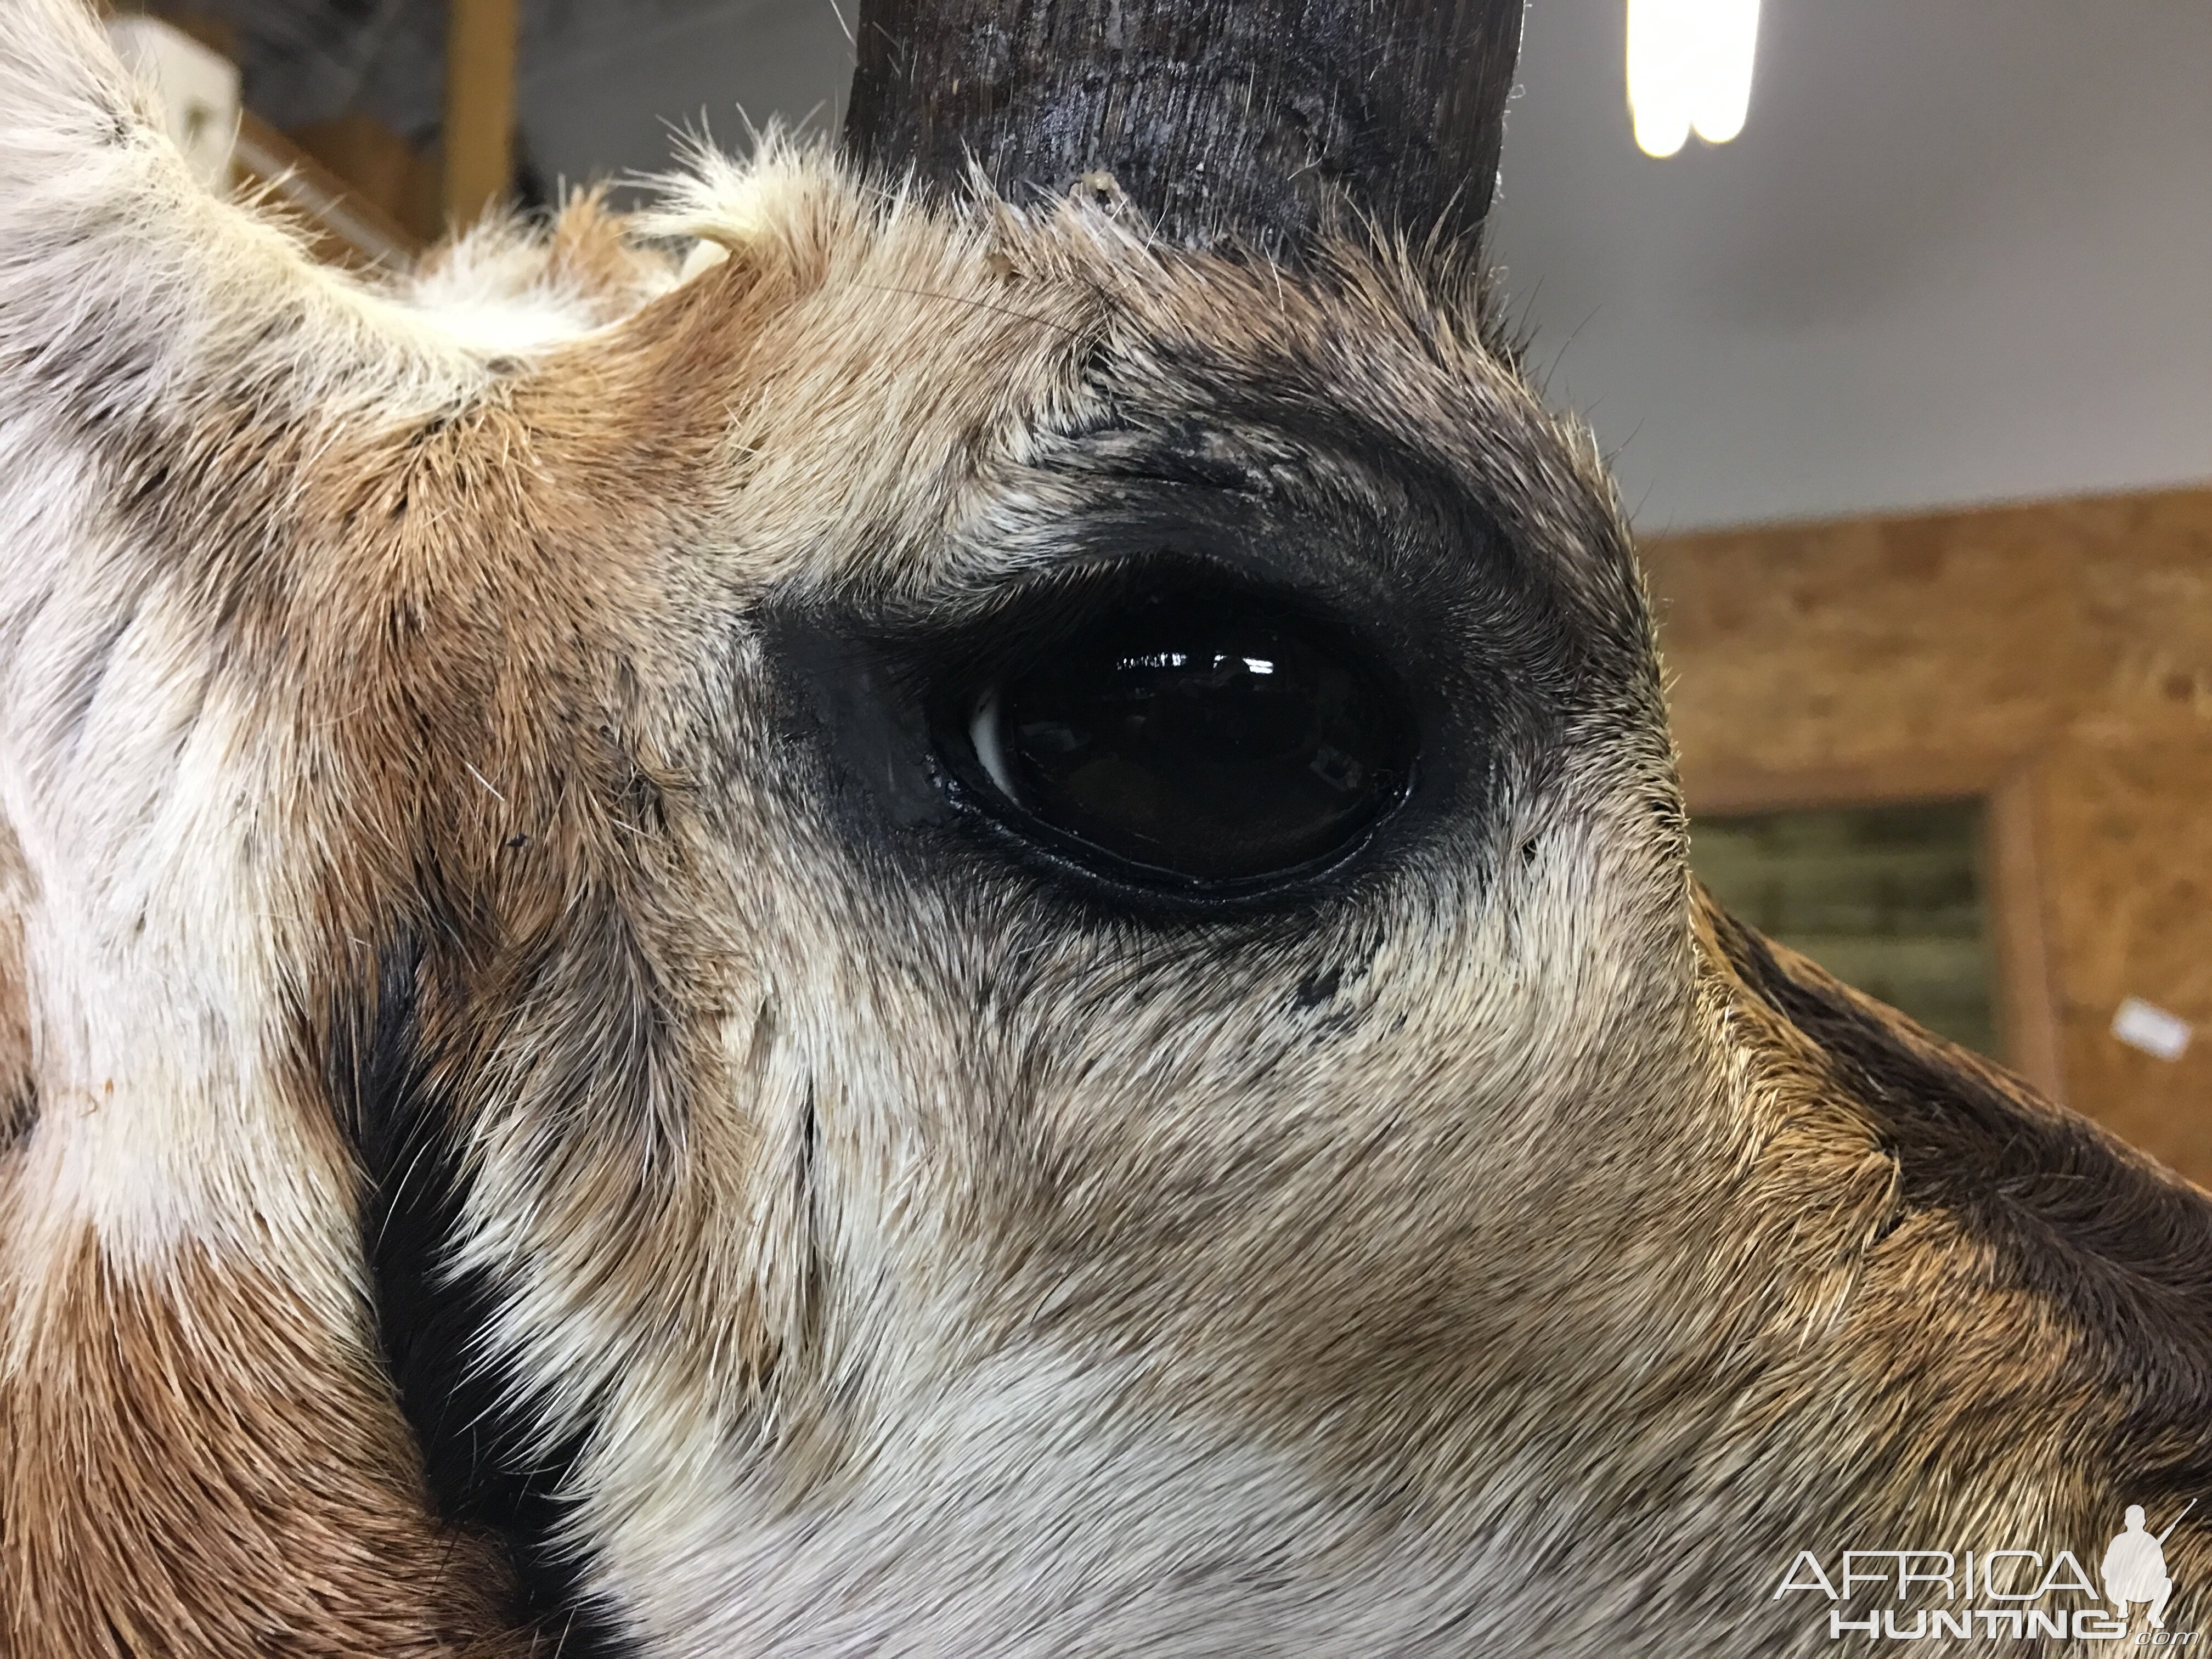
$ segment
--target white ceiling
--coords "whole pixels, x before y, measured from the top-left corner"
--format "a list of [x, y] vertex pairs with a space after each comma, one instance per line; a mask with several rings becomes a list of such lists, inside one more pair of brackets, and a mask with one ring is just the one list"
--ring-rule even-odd
[[[1626, 498], [1645, 532], [2212, 480], [2212, 3], [2205, 0], [1765, 0], [1750, 120], [1739, 140], [1656, 162], [1634, 149], [1622, 96], [1622, 0], [1532, 0], [1504, 153], [1493, 244], [1554, 400], [1585, 411], [1614, 457]], [[733, 5], [671, 5], [647, 26], [592, 31], [588, 48], [524, 64], [520, 102], [539, 167], [571, 178], [666, 164], [669, 126], [708, 119], [726, 143], [742, 139], [738, 112], [833, 125], [849, 70], [850, 47], [831, 0], [740, 0]]]
[[1585, 410], [1615, 459], [1625, 496], [1645, 532], [2162, 485], [2212, 478], [2212, 6], [2204, 0], [1765, 0], [1750, 120], [1736, 142], [1654, 161], [1634, 149], [1622, 97], [1622, 0], [1533, 0], [1492, 224], [1509, 290], [1533, 323], [1553, 399]]

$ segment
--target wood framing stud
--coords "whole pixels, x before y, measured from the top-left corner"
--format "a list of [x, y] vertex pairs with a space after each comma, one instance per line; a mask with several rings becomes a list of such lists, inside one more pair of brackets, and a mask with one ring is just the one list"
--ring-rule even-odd
[[2066, 1098], [2060, 1011], [2052, 975], [2045, 903], [2049, 873], [2043, 870], [2036, 772], [2031, 767], [2016, 771], [1987, 794], [1985, 822], [1987, 887], [1985, 903], [1990, 923], [2000, 1028], [2008, 1064], [2055, 1101]]
[[444, 131], [444, 202], [448, 225], [468, 225], [507, 193], [512, 179], [518, 0], [450, 0]]

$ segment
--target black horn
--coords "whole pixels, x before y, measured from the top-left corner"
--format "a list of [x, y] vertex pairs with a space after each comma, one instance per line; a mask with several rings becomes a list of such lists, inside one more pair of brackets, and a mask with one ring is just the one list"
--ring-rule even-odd
[[887, 175], [913, 170], [926, 184], [957, 189], [975, 163], [1001, 193], [1018, 202], [1065, 191], [1093, 173], [1108, 173], [1164, 237], [1193, 246], [1240, 241], [1292, 257], [1346, 205], [1413, 237], [1460, 235], [1478, 225], [1490, 204], [1520, 35], [1522, 0], [863, 0], [846, 142], [854, 158]]

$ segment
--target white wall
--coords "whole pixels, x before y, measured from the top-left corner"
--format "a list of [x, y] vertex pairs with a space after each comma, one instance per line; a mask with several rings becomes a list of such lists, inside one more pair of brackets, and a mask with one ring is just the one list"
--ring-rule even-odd
[[[1750, 120], [1735, 143], [1656, 162], [1634, 149], [1621, 94], [1623, 0], [1530, 0], [1518, 95], [1510, 117], [1493, 235], [1554, 398], [1589, 413], [1645, 532], [2164, 485], [2212, 478], [2212, 0], [1766, 0]], [[743, 137], [737, 111], [835, 125], [849, 76], [850, 48], [831, 0], [662, 0], [655, 21], [597, 22], [579, 5], [553, 61], [525, 62], [520, 97], [532, 153], [544, 172], [572, 177], [666, 165], [670, 125], [708, 119], [726, 143]]]
[[1589, 413], [1645, 532], [2162, 485], [2212, 478], [2212, 4], [2204, 0], [1766, 0], [1750, 121], [1734, 143], [1653, 161], [1634, 149], [1622, 100], [1622, 0], [1532, 0], [1492, 225], [1509, 290], [1536, 328], [1535, 364], [1553, 366], [1551, 394]]
[[[708, 130], [724, 149], [744, 148], [746, 118], [763, 126], [772, 118], [835, 137], [852, 72], [852, 49], [831, 0], [725, 0], [711, 4], [667, 4], [660, 13], [580, 8], [557, 38], [557, 52], [526, 52], [517, 73], [519, 114], [532, 161], [547, 178], [580, 181], [615, 173], [659, 172], [673, 164], [677, 132]], [[857, 0], [840, 0], [848, 24], [857, 14]]]

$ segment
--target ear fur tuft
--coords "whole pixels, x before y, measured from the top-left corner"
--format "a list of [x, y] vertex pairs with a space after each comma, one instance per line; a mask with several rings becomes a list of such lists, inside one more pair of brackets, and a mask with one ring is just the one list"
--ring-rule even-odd
[[9, 393], [27, 380], [64, 394], [100, 388], [95, 401], [112, 408], [142, 402], [152, 393], [159, 353], [148, 349], [176, 319], [165, 294], [174, 283], [169, 260], [157, 257], [161, 233], [205, 196], [152, 118], [143, 91], [132, 82], [85, 7], [73, 0], [0, 0], [0, 312], [11, 325], [0, 337], [0, 418], [15, 412]]

